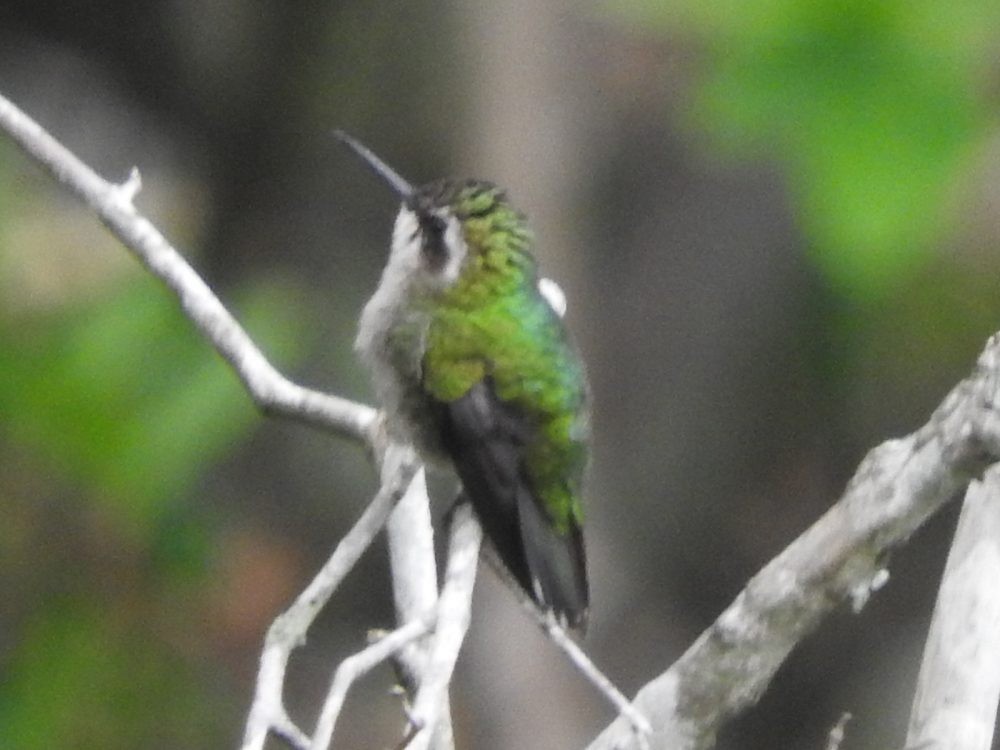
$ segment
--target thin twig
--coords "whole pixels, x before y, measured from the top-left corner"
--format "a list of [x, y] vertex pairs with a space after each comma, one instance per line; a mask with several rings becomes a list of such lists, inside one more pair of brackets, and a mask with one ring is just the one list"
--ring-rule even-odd
[[[954, 388], [922, 428], [902, 439], [888, 441], [869, 452], [839, 502], [755, 576], [710, 628], [666, 671], [642, 687], [633, 703], [652, 723], [655, 745], [679, 750], [700, 750], [711, 747], [723, 722], [755, 703], [791, 650], [840, 602], [862, 602], [870, 592], [885, 582], [885, 553], [899, 544], [1000, 455], [1000, 413], [995, 406], [1000, 400], [1000, 337], [989, 340], [972, 375]], [[629, 749], [638, 746], [630, 725], [623, 716], [607, 727], [589, 747], [593, 750]]]
[[[1000, 455], [1000, 341], [994, 336], [980, 356], [975, 374], [958, 385], [919, 431], [875, 448], [863, 461], [842, 499], [754, 578], [732, 604], [671, 668], [646, 684], [632, 704], [653, 726], [655, 744], [677, 750], [699, 750], [710, 746], [722, 722], [755, 702], [789, 652], [841, 601], [861, 603], [885, 580], [884, 553], [902, 542], [932, 514]], [[0, 126], [34, 159], [95, 210], [107, 227], [145, 266], [174, 292], [188, 317], [234, 369], [257, 405], [266, 413], [287, 417], [341, 435], [372, 444], [376, 413], [371, 407], [297, 386], [276, 371], [206, 285], [158, 231], [132, 204], [141, 182], [135, 169], [121, 186], [102, 179], [6, 99], [0, 96]], [[288, 637], [284, 615], [273, 624], [261, 660], [260, 679], [246, 734], [258, 749], [271, 729], [300, 747], [303, 735], [288, 718], [281, 703], [281, 689], [292, 643], [285, 652], [274, 645]], [[436, 722], [466, 625], [460, 616], [449, 625], [451, 636], [435, 638], [427, 680], [417, 695], [417, 739], [426, 746], [427, 726]], [[640, 740], [624, 713], [590, 745], [595, 750], [638, 747]]]
[[628, 699], [594, 663], [578, 644], [568, 635], [552, 614], [541, 609], [535, 601], [529, 597], [499, 559], [491, 545], [485, 545], [482, 556], [496, 576], [501, 580], [536, 624], [573, 665], [621, 715], [630, 721], [639, 739], [639, 748], [648, 747], [648, 736], [651, 731], [649, 721], [633, 707]]
[[848, 723], [852, 718], [851, 712], [844, 712], [829, 732], [827, 741], [826, 750], [839, 750], [846, 736], [846, 727]]
[[[386, 528], [389, 545], [389, 557], [397, 624], [401, 625], [423, 618], [437, 606], [438, 588], [433, 529], [430, 514], [425, 475], [422, 469], [417, 473], [406, 494], [397, 505], [387, 522]], [[409, 644], [394, 656], [401, 671], [400, 678], [407, 691], [412, 691], [419, 682], [426, 655], [419, 641]], [[391, 469], [391, 462], [388, 456], [383, 465], [383, 474]]]
[[428, 615], [421, 619], [411, 620], [399, 628], [383, 636], [363, 650], [343, 660], [336, 670], [308, 750], [325, 750], [330, 747], [334, 729], [348, 691], [355, 681], [394, 655], [400, 650], [427, 633], [434, 619], [433, 615]]
[[[407, 493], [397, 505], [386, 524], [393, 595], [396, 612], [396, 620], [399, 625], [424, 618], [426, 614], [436, 608], [438, 597], [437, 569], [434, 545], [434, 534], [424, 472], [420, 471], [414, 478]], [[392, 656], [400, 684], [404, 690], [404, 700], [412, 701], [423, 678], [431, 638], [422, 637], [407, 644]], [[434, 750], [453, 750], [454, 746], [450, 707], [447, 703], [442, 707], [430, 746]], [[382, 475], [391, 470], [392, 457], [388, 452], [382, 466]]]
[[438, 603], [437, 622], [422, 681], [416, 696], [411, 713], [411, 724], [415, 732], [407, 745], [408, 750], [424, 750], [428, 747], [444, 704], [447, 700], [447, 691], [458, 655], [469, 624], [471, 603], [482, 537], [482, 530], [468, 503], [457, 505], [452, 514], [451, 536], [444, 582]]
[[92, 208], [107, 227], [144, 266], [176, 295], [185, 313], [216, 350], [233, 368], [257, 406], [265, 413], [292, 419], [344, 436], [367, 441], [377, 413], [371, 407], [300, 386], [290, 381], [274, 368], [207, 285], [150, 221], [135, 209], [133, 200], [141, 185], [138, 170], [134, 167], [124, 184], [116, 185], [102, 178], [7, 99], [0, 95], [0, 124], [26, 153]]
[[284, 712], [283, 708], [281, 714], [273, 718], [271, 730], [274, 734], [284, 740], [295, 750], [309, 750], [310, 739]]
[[551, 612], [543, 613], [533, 603], [525, 598], [521, 603], [550, 639], [568, 658], [575, 667], [612, 705], [622, 715], [631, 723], [641, 750], [648, 748], [648, 738], [652, 730], [649, 722], [628, 700], [611, 681], [594, 663], [556, 620]]
[[266, 637], [254, 697], [246, 727], [243, 750], [262, 750], [268, 733], [286, 717], [282, 696], [286, 667], [292, 651], [303, 643], [308, 629], [344, 577], [349, 572], [384, 524], [393, 508], [404, 493], [419, 467], [412, 455], [409, 461], [401, 461], [395, 475], [383, 486], [357, 522], [337, 546], [330, 558], [313, 580], [288, 609], [273, 622]]
[[[253, 400], [264, 413], [288, 418], [369, 444], [380, 464], [388, 442], [379, 429], [374, 408], [296, 385], [277, 372], [201, 278], [163, 236], [135, 207], [133, 202], [142, 185], [138, 170], [133, 168], [123, 185], [107, 182], [7, 99], [0, 95], [0, 128], [9, 133], [22, 149], [97, 213], [109, 230], [150, 271], [176, 295], [186, 316], [233, 368]], [[316, 612], [303, 607], [318, 592], [317, 604], [332, 592], [315, 590], [329, 583], [333, 558], [288, 613], [278, 618], [271, 628], [261, 657], [260, 680], [246, 729], [255, 746], [261, 745], [268, 726], [296, 747], [303, 746], [303, 734], [288, 718], [279, 698], [289, 655], [283, 642], [300, 640]], [[381, 513], [387, 507], [376, 500], [357, 525], [372, 535], [385, 520]], [[406, 546], [406, 530], [415, 530], [415, 525], [402, 523], [390, 544], [394, 549]], [[397, 598], [407, 598], [406, 588], [416, 580], [412, 573], [395, 583]], [[285, 638], [290, 618], [303, 628], [302, 633]], [[350, 548], [347, 538], [337, 550]], [[414, 679], [420, 678], [414, 665]]]

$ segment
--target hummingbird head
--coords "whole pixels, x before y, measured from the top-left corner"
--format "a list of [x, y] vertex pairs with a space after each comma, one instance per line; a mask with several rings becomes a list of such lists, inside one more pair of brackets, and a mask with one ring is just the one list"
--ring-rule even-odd
[[510, 206], [503, 191], [491, 183], [477, 180], [439, 180], [415, 188], [362, 144], [339, 130], [334, 135], [359, 155], [377, 175], [381, 177], [399, 197], [402, 203], [394, 226], [390, 256], [386, 272], [406, 277], [412, 290], [433, 293], [452, 288], [460, 280], [485, 272], [501, 276], [534, 279], [534, 262], [528, 251], [531, 241], [524, 217]]

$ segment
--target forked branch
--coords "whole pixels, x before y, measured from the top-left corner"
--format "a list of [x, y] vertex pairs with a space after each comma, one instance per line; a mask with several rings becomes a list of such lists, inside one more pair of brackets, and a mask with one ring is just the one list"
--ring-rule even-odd
[[355, 439], [366, 440], [377, 415], [371, 407], [300, 386], [290, 381], [274, 368], [208, 286], [149, 220], [135, 209], [133, 200], [142, 183], [136, 168], [121, 185], [107, 182], [8, 100], [0, 94], [0, 125], [25, 152], [92, 208], [109, 230], [145, 267], [174, 293], [185, 313], [209, 342], [232, 366], [254, 401], [263, 412], [285, 417]]
[[397, 472], [388, 479], [355, 525], [341, 541], [328, 561], [313, 580], [288, 609], [273, 622], [268, 631], [261, 659], [255, 693], [244, 736], [243, 750], [262, 750], [271, 729], [289, 723], [282, 699], [287, 664], [293, 650], [303, 643], [306, 632], [346, 575], [352, 568], [382, 527], [395, 505], [404, 494], [419, 466], [411, 454], [409, 461], [399, 462]]
[[[991, 338], [978, 359], [974, 372], [950, 392], [925, 425], [905, 438], [891, 440], [873, 449], [864, 459], [839, 502], [754, 577], [734, 601], [667, 671], [645, 684], [632, 703], [653, 724], [652, 746], [686, 750], [710, 748], [722, 723], [755, 702], [792, 649], [807, 636], [834, 607], [849, 601], [858, 610], [887, 578], [886, 555], [1000, 457], [1000, 333]], [[620, 716], [590, 746], [591, 750], [622, 750], [639, 746], [626, 719]]]
[[[133, 202], [142, 185], [136, 168], [120, 186], [105, 180], [0, 94], [0, 125], [28, 155], [92, 208], [115, 237], [176, 295], [184, 313], [239, 376], [254, 402], [264, 413], [288, 418], [367, 444], [381, 469], [383, 487], [307, 589], [272, 623], [263, 649], [254, 699], [247, 723], [244, 748], [262, 748], [270, 732], [297, 748], [313, 747], [332, 726], [328, 709], [318, 734], [311, 739], [288, 717], [281, 697], [290, 652], [303, 642], [307, 629], [392, 512], [388, 530], [395, 602], [401, 627], [381, 643], [352, 658], [336, 689], [345, 685], [346, 675], [385, 653], [395, 656], [414, 696], [416, 729], [435, 727], [435, 731], [417, 731], [416, 744], [430, 742], [436, 750], [451, 745], [450, 717], [445, 694], [468, 621], [468, 610], [481, 538], [477, 523], [466, 508], [456, 511], [456, 525], [442, 598], [438, 603], [432, 532], [423, 475], [412, 481], [419, 467], [411, 449], [389, 445], [373, 408], [297, 385], [278, 372], [184, 258], [135, 207]], [[417, 641], [427, 629], [429, 616], [434, 620], [435, 633]]]
[[[722, 723], [754, 703], [789, 653], [838, 604], [849, 601], [858, 609], [886, 578], [885, 555], [1000, 457], [1000, 339], [993, 337], [980, 356], [973, 374], [957, 386], [917, 432], [874, 448], [862, 462], [839, 502], [751, 580], [745, 589], [674, 665], [643, 687], [631, 704], [634, 710], [620, 716], [590, 744], [593, 750], [638, 748], [646, 739], [634, 730], [638, 717], [650, 722], [652, 747], [690, 750], [710, 748]], [[378, 437], [376, 412], [367, 406], [298, 386], [276, 371], [206, 285], [132, 203], [140, 182], [136, 171], [120, 186], [105, 181], [0, 95], [0, 126], [33, 158], [90, 205], [117, 238], [175, 293], [186, 314], [239, 375], [255, 402], [266, 413], [280, 415], [372, 445], [378, 454], [385, 446]], [[416, 461], [403, 461], [321, 572], [292, 608], [272, 625], [261, 661], [261, 678], [247, 730], [247, 748], [259, 748], [270, 731], [300, 749], [316, 743], [290, 721], [281, 703], [281, 688], [289, 652], [303, 635], [315, 612], [382, 524], [416, 472]], [[436, 632], [428, 648], [401, 658], [411, 665], [427, 665], [413, 708], [415, 746], [420, 746], [442, 714], [446, 689], [467, 622], [467, 601], [455, 601], [454, 618], [444, 619], [448, 583], [435, 614]], [[414, 606], [382, 651], [401, 650], [423, 628], [421, 606]], [[470, 520], [466, 549], [479, 546], [478, 526]]]

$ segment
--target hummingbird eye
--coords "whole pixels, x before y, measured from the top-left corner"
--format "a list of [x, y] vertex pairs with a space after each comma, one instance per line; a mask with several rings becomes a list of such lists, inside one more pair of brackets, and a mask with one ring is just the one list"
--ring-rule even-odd
[[428, 214], [420, 217], [419, 222], [423, 240], [422, 249], [424, 256], [433, 270], [439, 270], [445, 263], [448, 257], [448, 251], [444, 237], [447, 226], [445, 219], [435, 214]]

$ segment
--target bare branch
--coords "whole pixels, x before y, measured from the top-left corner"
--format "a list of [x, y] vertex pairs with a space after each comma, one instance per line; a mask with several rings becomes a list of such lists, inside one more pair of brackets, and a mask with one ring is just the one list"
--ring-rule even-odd
[[[285, 378], [269, 362], [201, 278], [163, 236], [132, 204], [141, 187], [140, 173], [135, 167], [122, 185], [107, 182], [4, 97], [0, 96], [0, 126], [33, 158], [96, 212], [104, 224], [143, 264], [175, 293], [185, 313], [235, 371], [262, 412], [285, 417], [369, 444], [382, 468], [383, 484], [392, 491], [380, 493], [322, 571], [291, 608], [271, 626], [262, 655], [257, 692], [247, 725], [247, 741], [252, 748], [260, 746], [271, 729], [299, 748], [309, 741], [287, 716], [281, 701], [281, 691], [290, 650], [300, 641], [312, 620], [381, 525], [398, 496], [393, 480], [403, 463], [408, 481], [416, 465], [412, 450], [396, 447], [401, 453], [395, 457], [371, 407], [298, 386]], [[432, 532], [424, 482], [421, 477], [389, 529], [395, 599], [401, 624], [420, 619], [436, 606], [437, 588]], [[411, 685], [419, 683], [425, 655], [416, 646], [400, 656]], [[446, 707], [439, 722], [442, 749], [450, 743], [450, 716]]]
[[853, 718], [851, 712], [844, 712], [840, 717], [835, 725], [831, 729], [828, 735], [828, 741], [826, 746], [826, 750], [839, 750], [846, 736], [846, 727], [849, 722]]
[[[396, 487], [387, 477], [396, 476], [401, 460], [410, 476], [416, 464], [412, 450], [402, 448], [406, 454], [389, 459], [392, 450], [377, 421], [374, 408], [298, 386], [285, 378], [269, 362], [201, 278], [163, 236], [132, 204], [142, 185], [138, 170], [134, 168], [122, 186], [107, 182], [4, 97], [0, 96], [0, 127], [9, 133], [27, 154], [44, 167], [96, 212], [106, 226], [143, 264], [175, 293], [186, 315], [233, 368], [258, 406], [264, 413], [285, 417], [369, 444], [383, 470], [384, 486]], [[349, 536], [339, 546], [330, 561], [292, 608], [272, 624], [261, 660], [260, 679], [246, 734], [257, 747], [270, 727], [297, 747], [309, 742], [286, 715], [280, 699], [288, 655], [343, 576], [370, 541], [398, 496], [394, 489], [387, 495], [381, 492]], [[394, 589], [402, 621], [408, 622], [432, 609], [436, 599], [436, 574], [425, 484], [420, 481], [390, 534], [390, 545], [397, 557], [407, 550], [405, 564], [394, 564]], [[417, 660], [410, 659], [412, 669], [418, 680]], [[420, 565], [414, 564], [417, 556], [424, 556]]]
[[428, 748], [444, 704], [447, 700], [447, 690], [457, 658], [469, 624], [471, 603], [482, 536], [482, 530], [468, 503], [461, 503], [453, 510], [450, 542], [445, 578], [438, 604], [437, 622], [422, 682], [414, 702], [411, 714], [411, 723], [415, 731], [407, 746], [408, 750], [424, 750]]
[[[435, 609], [438, 597], [438, 587], [433, 534], [424, 473], [422, 469], [416, 475], [407, 492], [391, 514], [386, 527], [389, 544], [389, 555], [397, 623], [401, 625], [414, 620], [419, 620]], [[413, 641], [395, 655], [401, 671], [400, 679], [407, 691], [413, 691], [419, 683], [426, 657], [425, 650], [419, 643]], [[384, 465], [383, 474], [391, 467]]]
[[115, 237], [119, 239], [150, 272], [166, 284], [177, 297], [185, 313], [219, 353], [231, 365], [258, 407], [266, 413], [303, 422], [340, 435], [366, 441], [377, 413], [371, 407], [302, 387], [288, 380], [271, 365], [207, 285], [163, 236], [134, 206], [132, 202], [142, 183], [135, 167], [124, 184], [116, 185], [103, 179], [8, 100], [0, 95], [0, 127], [7, 131], [25, 152], [92, 208]]
[[645, 738], [650, 734], [651, 728], [648, 720], [637, 711], [614, 684], [593, 662], [583, 650], [566, 632], [551, 613], [540, 608], [538, 604], [528, 596], [499, 559], [492, 547], [488, 545], [483, 549], [483, 556], [495, 574], [506, 586], [522, 607], [546, 635], [567, 657], [576, 669], [601, 693], [610, 704], [632, 724], [634, 730], [639, 736], [639, 748], [645, 748], [648, 744]]
[[271, 728], [271, 730], [274, 734], [283, 739], [295, 750], [308, 750], [310, 741], [309, 737], [284, 713], [284, 709], [282, 709], [281, 715], [275, 718], [275, 722]]
[[[633, 728], [647, 718], [654, 746], [690, 750], [710, 747], [722, 722], [755, 702], [787, 655], [839, 602], [851, 601], [857, 610], [887, 578], [883, 558], [1000, 455], [1000, 416], [996, 408], [1000, 378], [1000, 339], [993, 337], [980, 357], [975, 372], [950, 393], [925, 426], [905, 438], [886, 442], [867, 455], [839, 502], [757, 575], [730, 606], [669, 670], [649, 682], [590, 747], [598, 750], [641, 747], [646, 738]], [[142, 184], [136, 169], [121, 186], [104, 180], [0, 95], [0, 126], [34, 159], [95, 210], [110, 231], [156, 276], [174, 292], [187, 316], [234, 369], [261, 410], [367, 443], [378, 455], [387, 445], [371, 407], [297, 386], [276, 371], [201, 278], [132, 203]], [[381, 527], [418, 469], [412, 453], [402, 453], [382, 488], [313, 582], [270, 628], [262, 655], [256, 692], [247, 725], [244, 748], [260, 750], [270, 731], [284, 738], [295, 748], [305, 748], [311, 740], [288, 718], [281, 696], [290, 651], [300, 644], [313, 619]], [[447, 727], [446, 691], [467, 626], [481, 532], [468, 507], [456, 508], [446, 582], [436, 606], [437, 626], [427, 652], [408, 648], [400, 660], [421, 683], [414, 701], [412, 747], [425, 750], [437, 729]], [[415, 586], [410, 603], [397, 591], [397, 608], [409, 620], [401, 627], [407, 638], [421, 626], [427, 594], [426, 558], [421, 572], [402, 586]], [[985, 676], [995, 711], [998, 677]]]
[[[1000, 455], [1000, 415], [996, 408], [1000, 378], [1000, 338], [994, 335], [979, 358], [975, 371], [946, 397], [925, 426], [905, 438], [889, 441], [869, 452], [839, 502], [752, 579], [737, 598], [676, 663], [641, 689], [632, 704], [653, 724], [652, 745], [680, 750], [712, 747], [717, 730], [725, 720], [754, 703], [792, 649], [838, 604], [849, 599], [860, 605], [885, 578], [883, 567], [887, 551], [899, 544]], [[638, 747], [629, 721], [620, 716], [589, 746], [593, 750]]]
[[[420, 619], [436, 608], [438, 597], [437, 569], [434, 546], [434, 535], [424, 474], [421, 470], [414, 479], [408, 491], [392, 513], [386, 525], [393, 592], [397, 623], [401, 625]], [[407, 644], [394, 654], [395, 667], [407, 699], [412, 701], [423, 678], [431, 638], [422, 637]], [[433, 750], [452, 750], [454, 744], [449, 703], [444, 703], [430, 745]], [[383, 476], [387, 470], [387, 462], [383, 462]]]
[[408, 458], [400, 461], [396, 472], [382, 487], [355, 525], [339, 543], [328, 561], [309, 585], [296, 599], [292, 606], [276, 619], [269, 629], [261, 658], [255, 694], [244, 736], [243, 750], [262, 750], [267, 736], [272, 727], [281, 726], [287, 719], [282, 697], [285, 671], [292, 651], [304, 643], [305, 634], [336, 588], [370, 544], [409, 485], [419, 466], [410, 452]]
[[335, 672], [333, 680], [322, 709], [312, 741], [309, 745], [310, 750], [326, 750], [330, 745], [335, 725], [348, 691], [355, 680], [361, 677], [427, 632], [434, 618], [428, 615], [423, 618], [412, 620], [394, 631], [384, 635], [363, 650], [343, 660]]
[[615, 708], [631, 724], [640, 750], [648, 748], [648, 736], [652, 730], [648, 720], [635, 708], [610, 680], [593, 662], [576, 642], [572, 640], [565, 630], [555, 619], [551, 612], [542, 613], [534, 603], [525, 598], [522, 603], [531, 613], [538, 624], [553, 642], [569, 659], [577, 669]]
[[993, 467], [981, 482], [973, 482], [968, 489], [942, 581], [926, 645], [909, 724], [907, 747], [945, 748], [952, 750], [988, 750], [992, 745], [1000, 687], [1000, 590], [996, 583], [1000, 578], [1000, 469]]

